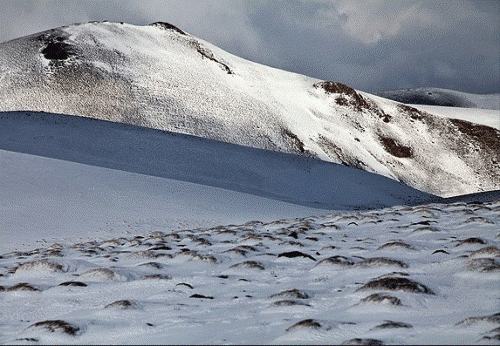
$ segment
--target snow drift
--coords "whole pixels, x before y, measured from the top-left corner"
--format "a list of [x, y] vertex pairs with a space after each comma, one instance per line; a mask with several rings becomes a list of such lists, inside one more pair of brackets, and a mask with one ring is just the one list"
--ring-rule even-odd
[[340, 83], [323, 81], [271, 68], [236, 57], [169, 24], [161, 23], [143, 26], [104, 22], [68, 26], [21, 38], [0, 44], [0, 111], [39, 111], [83, 116], [193, 135], [230, 143], [312, 157], [357, 168], [389, 177], [425, 192], [446, 196], [500, 189], [500, 130], [460, 120], [444, 119], [399, 103], [355, 90]]

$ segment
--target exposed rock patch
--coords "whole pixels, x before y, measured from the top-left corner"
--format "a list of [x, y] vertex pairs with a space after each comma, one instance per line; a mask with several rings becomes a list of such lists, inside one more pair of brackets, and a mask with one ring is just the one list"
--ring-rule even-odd
[[483, 239], [475, 237], [471, 237], [466, 239], [456, 241], [459, 243], [455, 246], [467, 245], [471, 245], [478, 244], [483, 245], [487, 243], [483, 240]]
[[338, 94], [342, 95], [336, 99], [336, 103], [340, 105], [349, 105], [359, 111], [370, 108], [370, 106], [367, 101], [352, 88], [342, 83], [329, 81], [321, 82], [312, 85], [316, 88], [321, 88], [328, 94]]
[[60, 284], [59, 285], [59, 286], [63, 286], [80, 287], [87, 287], [87, 284], [83, 283], [84, 282], [74, 281], [67, 281]]
[[144, 276], [143, 279], [148, 280], [168, 280], [172, 279], [172, 277], [168, 275], [160, 274], [149, 274]]
[[489, 323], [500, 324], [500, 313], [496, 313], [492, 315], [482, 316], [476, 316], [467, 318], [457, 323], [456, 325], [467, 326], [469, 326], [484, 322]]
[[25, 262], [18, 266], [15, 272], [18, 273], [24, 272], [43, 271], [47, 271], [51, 272], [60, 273], [65, 272], [64, 268], [61, 264], [45, 260], [35, 260], [37, 261]]
[[386, 304], [394, 306], [401, 306], [402, 304], [401, 300], [398, 298], [394, 296], [389, 295], [389, 294], [376, 293], [368, 296], [360, 300], [360, 303], [379, 303]]
[[500, 265], [495, 259], [491, 258], [473, 258], [468, 261], [465, 267], [467, 270], [480, 272], [482, 273], [499, 272], [500, 270]]
[[165, 22], [154, 22], [156, 23], [151, 23], [150, 26], [153, 26], [158, 27], [165, 30], [171, 30], [176, 32], [182, 35], [187, 35], [186, 33], [177, 27], [169, 23]]
[[376, 249], [379, 250], [388, 250], [399, 249], [416, 250], [412, 246], [404, 242], [400, 241], [392, 241], [384, 244], [378, 248]]
[[404, 277], [384, 277], [370, 280], [357, 291], [370, 290], [378, 290], [401, 291], [415, 293], [430, 294], [434, 294], [434, 292], [423, 284], [417, 282]]
[[383, 329], [402, 328], [412, 328], [414, 327], [410, 324], [402, 322], [397, 322], [388, 320], [383, 323], [373, 328], [376, 329]]
[[297, 289], [292, 289], [290, 290], [286, 290], [279, 293], [273, 294], [269, 297], [272, 299], [278, 298], [299, 299], [308, 299], [309, 295], [305, 292], [301, 290]]
[[66, 38], [55, 33], [51, 35], [42, 35], [38, 36], [38, 40], [43, 43], [44, 47], [41, 51], [45, 59], [51, 60], [55, 62], [60, 61], [66, 60], [72, 56], [76, 54], [72, 46], [66, 42]]
[[359, 267], [363, 267], [367, 268], [369, 267], [390, 266], [397, 266], [401, 268], [408, 268], [408, 265], [402, 261], [384, 257], [376, 257], [372, 258], [367, 258], [360, 261], [354, 264], [354, 266]]
[[471, 258], [488, 257], [500, 257], [500, 249], [494, 246], [487, 246], [472, 252], [471, 253], [469, 257]]
[[213, 299], [215, 298], [211, 296], [207, 296], [199, 294], [194, 294], [189, 297], [191, 298], [206, 299]]
[[44, 330], [52, 333], [56, 332], [65, 334], [75, 336], [80, 329], [80, 328], [62, 320], [46, 320], [48, 321], [43, 321], [35, 323], [28, 327], [29, 330]]
[[240, 263], [230, 266], [230, 268], [241, 268], [250, 269], [265, 270], [265, 268], [263, 264], [256, 261], [247, 261]]
[[313, 319], [307, 319], [298, 322], [285, 330], [288, 332], [294, 331], [300, 329], [304, 329], [317, 330], [323, 327], [321, 323]]
[[399, 158], [409, 158], [413, 157], [413, 149], [407, 146], [405, 146], [399, 143], [395, 140], [391, 138], [383, 136], [380, 136], [380, 140], [384, 147], [386, 151], [390, 153], [392, 155]]
[[368, 338], [354, 338], [341, 343], [341, 345], [382, 345], [384, 344], [381, 340]]
[[319, 261], [317, 265], [334, 265], [344, 267], [346, 267], [354, 265], [354, 261], [351, 260], [344, 256], [341, 256], [337, 255], [335, 256], [329, 257]]
[[37, 288], [28, 283], [19, 283], [15, 285], [7, 288], [6, 290], [7, 292], [20, 291], [30, 291], [32, 292], [37, 291], [41, 291]]
[[293, 306], [300, 305], [305, 306], [309, 306], [309, 304], [305, 304], [305, 303], [293, 300], [278, 300], [280, 301], [276, 301], [271, 304], [270, 307], [274, 307]]
[[120, 309], [124, 310], [131, 309], [135, 309], [136, 307], [134, 303], [129, 300], [119, 300], [114, 302], [113, 302], [105, 306], [105, 309]]
[[281, 257], [292, 258], [301, 257], [310, 259], [314, 261], [316, 261], [316, 259], [312, 256], [299, 251], [291, 251], [289, 252], [285, 252], [278, 254], [277, 258]]

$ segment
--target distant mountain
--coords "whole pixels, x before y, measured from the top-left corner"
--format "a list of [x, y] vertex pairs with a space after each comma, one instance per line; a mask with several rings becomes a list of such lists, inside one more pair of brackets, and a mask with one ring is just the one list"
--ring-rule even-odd
[[232, 55], [167, 23], [157, 23], [147, 26], [103, 22], [68, 26], [0, 43], [0, 111], [38, 111], [82, 116], [187, 134], [245, 146], [301, 155], [342, 164], [386, 176], [423, 191], [442, 196], [448, 196], [500, 189], [500, 130], [460, 120], [442, 118], [393, 101], [355, 90], [338, 82], [327, 82], [257, 64]]
[[500, 93], [486, 94], [474, 94], [439, 88], [435, 88], [426, 87], [426, 88], [402, 89], [380, 92], [376, 95], [396, 101], [408, 104], [416, 104], [431, 105], [453, 107], [478, 108], [482, 109], [499, 110], [500, 108]]

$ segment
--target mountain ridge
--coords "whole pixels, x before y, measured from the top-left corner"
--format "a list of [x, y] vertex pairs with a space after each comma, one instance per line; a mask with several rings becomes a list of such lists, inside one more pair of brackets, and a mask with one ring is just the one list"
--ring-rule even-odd
[[500, 110], [500, 93], [484, 94], [473, 94], [440, 88], [422, 87], [420, 88], [400, 89], [384, 91], [375, 93], [379, 96], [407, 104], [416, 104], [440, 106], [452, 107], [475, 108], [495, 110]]
[[[356, 90], [337, 82], [327, 82], [260, 65], [234, 56], [169, 24], [161, 23], [143, 27], [118, 23], [88, 23], [55, 29], [0, 44], [0, 111], [38, 111], [83, 116], [188, 134], [251, 147], [308, 156], [361, 169], [397, 180], [422, 191], [446, 197], [455, 195], [500, 189], [499, 151], [500, 131], [438, 117], [411, 107]], [[490, 142], [480, 141], [480, 131], [489, 133]]]

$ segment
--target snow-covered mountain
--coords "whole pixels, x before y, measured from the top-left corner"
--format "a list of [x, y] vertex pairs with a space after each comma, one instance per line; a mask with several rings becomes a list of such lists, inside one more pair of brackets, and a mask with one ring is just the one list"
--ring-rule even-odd
[[500, 110], [500, 93], [486, 94], [474, 94], [439, 88], [421, 87], [422, 88], [406, 89], [400, 89], [380, 92], [376, 94], [385, 98], [408, 104], [418, 104], [440, 106], [451, 107], [474, 108], [493, 110]]
[[230, 143], [312, 157], [369, 171], [397, 180], [425, 192], [446, 196], [500, 189], [500, 130], [460, 120], [443, 118], [379, 97], [358, 91], [339, 83], [322, 81], [260, 65], [237, 57], [165, 23], [142, 26], [106, 22], [69, 26], [17, 39], [0, 44], [0, 111], [40, 111], [89, 117], [193, 135]]
[[[0, 344], [106, 344], [113, 343], [172, 344], [490, 344], [500, 340], [498, 304], [500, 199], [498, 160], [499, 128], [489, 113], [461, 113], [459, 120], [441, 106], [437, 116], [332, 82], [323, 82], [241, 60], [164, 23], [145, 27], [107, 23], [92, 23], [63, 28], [0, 44]], [[493, 191], [447, 198], [436, 197], [395, 180], [443, 194], [498, 189]]]

